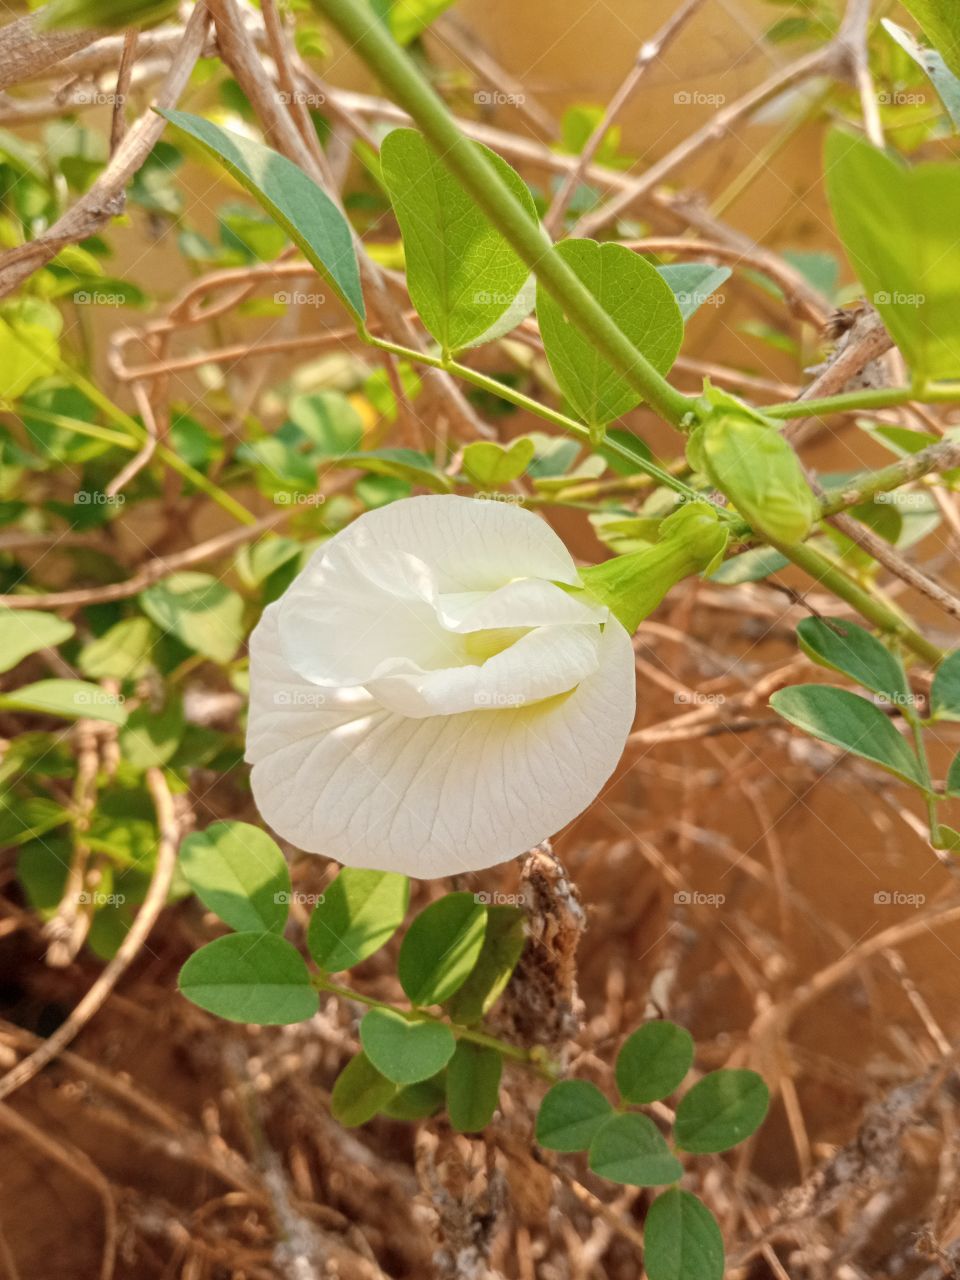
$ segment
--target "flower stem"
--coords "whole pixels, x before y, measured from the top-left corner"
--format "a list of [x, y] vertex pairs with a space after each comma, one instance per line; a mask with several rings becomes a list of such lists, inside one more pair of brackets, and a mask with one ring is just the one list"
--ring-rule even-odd
[[461, 132], [441, 99], [433, 91], [413, 63], [363, 0], [312, 0], [315, 6], [334, 26], [416, 123], [438, 156], [561, 307], [570, 321], [592, 342], [600, 353], [664, 419], [676, 426], [696, 411], [696, 401], [674, 389], [642, 354], [559, 255], [538, 221], [531, 220], [479, 148]]

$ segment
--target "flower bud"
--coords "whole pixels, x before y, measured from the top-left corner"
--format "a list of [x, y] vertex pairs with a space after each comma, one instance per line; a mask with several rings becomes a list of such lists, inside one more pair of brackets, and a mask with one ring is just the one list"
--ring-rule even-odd
[[715, 508], [707, 502], [693, 502], [683, 506], [660, 523], [657, 543], [647, 548], [613, 558], [601, 564], [581, 571], [581, 579], [587, 591], [608, 607], [628, 632], [632, 633], [643, 619], [652, 612], [676, 583], [695, 573], [712, 570], [723, 556], [729, 536]]
[[803, 541], [819, 517], [819, 504], [807, 481], [796, 453], [774, 425], [745, 414], [721, 412], [709, 417], [690, 439], [687, 452], [689, 461], [727, 496], [746, 521], [758, 532], [776, 543], [789, 544]]

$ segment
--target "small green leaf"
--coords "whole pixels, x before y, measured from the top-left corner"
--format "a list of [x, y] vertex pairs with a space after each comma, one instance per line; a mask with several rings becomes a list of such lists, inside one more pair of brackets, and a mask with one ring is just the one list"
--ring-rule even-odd
[[900, 707], [911, 706], [914, 701], [902, 663], [887, 648], [882, 642], [861, 626], [845, 619], [810, 617], [798, 623], [797, 634], [801, 647], [810, 658], [821, 665], [845, 674], [862, 686], [882, 696], [893, 705]]
[[121, 753], [124, 759], [135, 768], [142, 770], [166, 764], [175, 754], [185, 728], [182, 700], [172, 692], [165, 706], [155, 711], [148, 703], [136, 708], [129, 716], [119, 738]]
[[118, 622], [101, 636], [84, 646], [79, 655], [78, 666], [84, 675], [94, 680], [107, 679], [127, 680], [139, 678], [149, 669], [151, 653], [158, 638], [157, 630], [148, 617], [136, 616]]
[[421, 1006], [442, 1003], [463, 985], [476, 964], [482, 949], [487, 921], [487, 913], [484, 907], [477, 904], [472, 894], [461, 892], [446, 895], [425, 908], [412, 922], [403, 940], [398, 959], [398, 975], [404, 991], [413, 1004]]
[[475, 966], [466, 980], [446, 1004], [446, 1010], [453, 1021], [465, 1025], [479, 1021], [501, 995], [513, 972], [525, 945], [524, 915], [516, 907], [496, 905], [487, 908], [487, 924], [482, 948]]
[[922, 27], [928, 38], [940, 53], [954, 74], [960, 78], [960, 15], [953, 0], [902, 0], [904, 7]]
[[951, 377], [960, 374], [960, 316], [955, 305], [960, 286], [960, 255], [955, 254], [956, 211], [960, 205], [960, 171], [954, 163], [921, 163], [909, 169], [897, 158], [848, 133], [836, 129], [828, 138], [826, 154], [826, 181], [833, 214], [851, 264], [883, 321], [916, 376], [923, 378]]
[[360, 469], [375, 475], [386, 476], [424, 487], [435, 493], [450, 493], [454, 487], [451, 479], [439, 470], [429, 455], [408, 448], [386, 448], [342, 455], [336, 461], [336, 466]]
[[495, 1049], [460, 1040], [448, 1065], [446, 1088], [448, 1113], [453, 1127], [457, 1132], [479, 1132], [490, 1122], [499, 1100], [499, 1088], [503, 1063], [501, 1054]]
[[949, 768], [946, 781], [946, 790], [948, 795], [955, 796], [960, 796], [960, 752], [954, 758]]
[[54, 614], [29, 610], [14, 610], [2, 606], [0, 610], [0, 672], [8, 671], [30, 654], [44, 648], [54, 647], [73, 636], [75, 629], [73, 624], [60, 618]]
[[370, 956], [386, 943], [403, 922], [409, 899], [409, 880], [401, 874], [345, 867], [325, 890], [312, 915], [308, 930], [307, 943], [313, 959], [322, 970], [334, 973], [350, 968]]
[[693, 1153], [712, 1153], [726, 1150], [750, 1136], [764, 1120], [769, 1106], [769, 1092], [762, 1078], [753, 1071], [721, 1069], [704, 1076], [683, 1098], [677, 1107], [674, 1133], [675, 1141], [680, 1148]]
[[956, 650], [944, 658], [936, 669], [931, 688], [930, 701], [931, 717], [939, 719], [960, 720], [960, 650]]
[[183, 966], [179, 980], [180, 991], [196, 1005], [228, 1020], [266, 1025], [282, 1025], [303, 1021], [317, 1013], [319, 1001], [304, 960], [291, 944], [273, 932], [239, 932], [218, 938], [194, 953]]
[[710, 580], [727, 585], [733, 585], [761, 580], [786, 567], [790, 562], [788, 558], [772, 547], [757, 547], [732, 557], [719, 566], [710, 576]]
[[[444, 351], [455, 352], [492, 339], [518, 324], [533, 307], [533, 290], [528, 285], [529, 269], [417, 131], [399, 128], [386, 136], [381, 147], [381, 168], [403, 236], [410, 297], [424, 323]], [[479, 143], [474, 143], [533, 222], [537, 216], [533, 199], [523, 180], [503, 159]]]
[[625, 1041], [617, 1058], [615, 1070], [617, 1086], [623, 1101], [635, 1104], [645, 1104], [665, 1098], [677, 1088], [691, 1067], [694, 1056], [694, 1041], [687, 1030], [669, 1021], [655, 1021], [640, 1027]]
[[528, 437], [520, 437], [507, 446], [491, 441], [478, 441], [468, 444], [463, 450], [463, 469], [476, 487], [482, 489], [492, 489], [508, 484], [522, 475], [534, 457], [535, 447], [534, 441]]
[[404, 1085], [432, 1078], [449, 1062], [456, 1049], [456, 1041], [450, 1027], [438, 1022], [409, 1019], [392, 1010], [373, 1008], [365, 1015], [360, 1026], [360, 1038], [365, 1052], [376, 1069], [396, 1084]]
[[125, 723], [127, 716], [122, 697], [108, 692], [97, 685], [73, 679], [49, 679], [39, 681], [0, 695], [0, 707], [16, 710], [33, 712], [71, 719], [97, 719], [120, 725]]
[[378, 1071], [362, 1051], [350, 1061], [335, 1081], [331, 1096], [331, 1110], [334, 1117], [344, 1127], [354, 1127], [365, 1124], [379, 1112], [387, 1108], [397, 1096], [397, 1086]]
[[678, 263], [657, 267], [658, 272], [671, 288], [685, 323], [731, 275], [730, 268], [702, 263]]
[[658, 1186], [673, 1182], [682, 1176], [682, 1166], [670, 1150], [662, 1134], [650, 1118], [642, 1114], [631, 1112], [614, 1114], [599, 1128], [589, 1147], [589, 1165], [592, 1171], [614, 1182], [636, 1186]]
[[950, 70], [941, 54], [934, 49], [922, 47], [908, 32], [887, 18], [883, 18], [880, 23], [898, 45], [921, 67], [935, 88], [955, 127], [960, 128], [960, 79]]
[[225, 663], [233, 659], [243, 639], [243, 599], [221, 581], [206, 573], [187, 571], [174, 574], [142, 592], [139, 598], [145, 613], [163, 630], [172, 634], [190, 649], [216, 662]]
[[724, 1246], [719, 1226], [709, 1209], [694, 1195], [678, 1188], [672, 1188], [657, 1197], [649, 1209], [644, 1224], [644, 1262], [649, 1280], [724, 1280]]
[[358, 265], [350, 228], [342, 214], [320, 187], [291, 161], [261, 144], [195, 115], [175, 110], [160, 110], [161, 114], [176, 128], [199, 143], [202, 148], [220, 162], [285, 230], [357, 319], [362, 322], [365, 315]]
[[409, 44], [426, 30], [436, 18], [452, 5], [453, 0], [372, 0], [372, 9], [384, 20], [398, 44], [405, 46]]
[[222, 821], [187, 836], [180, 848], [180, 867], [189, 884], [207, 908], [238, 932], [282, 931], [287, 919], [291, 890], [290, 874], [285, 858], [276, 843], [258, 827], [238, 821]]
[[778, 691], [770, 697], [770, 706], [788, 721], [815, 737], [870, 760], [915, 785], [923, 786], [917, 757], [884, 713], [865, 699], [847, 690], [825, 685], [796, 685]]
[[437, 1077], [408, 1085], [398, 1091], [390, 1103], [383, 1108], [384, 1113], [392, 1118], [408, 1122], [418, 1120], [435, 1114], [443, 1106], [445, 1099], [445, 1084], [444, 1073], [440, 1073]]
[[536, 1122], [536, 1140], [544, 1148], [563, 1152], [574, 1152], [588, 1149], [599, 1129], [613, 1114], [613, 1107], [595, 1084], [580, 1080], [558, 1081], [542, 1099]]
[[[676, 357], [683, 338], [683, 320], [669, 284], [651, 264], [622, 245], [585, 240], [567, 240], [555, 249], [637, 348], [661, 374], [668, 372]], [[564, 316], [562, 308], [543, 287], [537, 286], [537, 313], [547, 358], [562, 392], [585, 423], [595, 430], [624, 415], [641, 401], [641, 397], [617, 370], [605, 362], [589, 339]]]

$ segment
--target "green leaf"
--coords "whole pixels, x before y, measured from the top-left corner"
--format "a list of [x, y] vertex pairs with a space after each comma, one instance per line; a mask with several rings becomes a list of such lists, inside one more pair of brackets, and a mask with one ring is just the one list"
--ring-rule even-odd
[[401, 45], [406, 46], [419, 36], [439, 16], [452, 4], [454, 0], [372, 0], [372, 8], [386, 23], [396, 41]]
[[237, 932], [217, 939], [198, 950], [185, 963], [179, 976], [179, 987], [183, 995], [202, 1008], [228, 1020], [266, 1025], [282, 1025], [303, 1021], [317, 1013], [319, 1001], [304, 960], [291, 944], [273, 932]]
[[29, 610], [14, 610], [0, 606], [0, 672], [8, 671], [30, 654], [44, 648], [54, 647], [73, 636], [75, 629], [74, 625], [53, 614]]
[[139, 598], [144, 612], [163, 630], [172, 634], [190, 649], [216, 662], [227, 663], [234, 657], [243, 639], [243, 600], [237, 593], [209, 574], [189, 571], [174, 574], [142, 592]]
[[429, 455], [408, 448], [385, 448], [344, 455], [337, 459], [337, 465], [349, 468], [358, 468], [376, 475], [386, 476], [424, 487], [436, 493], [450, 493], [454, 487], [451, 479], [438, 469]]
[[[292, 397], [288, 405], [289, 423], [301, 439], [309, 440], [315, 447], [317, 457], [333, 457], [359, 450], [363, 439], [363, 423], [357, 411], [346, 396], [334, 389], [301, 394]], [[282, 437], [287, 429], [286, 423], [277, 434]]]
[[672, 1188], [657, 1197], [649, 1209], [644, 1224], [644, 1263], [649, 1280], [724, 1280], [724, 1246], [719, 1226], [709, 1209], [694, 1195], [678, 1188]]
[[733, 585], [761, 580], [782, 569], [790, 563], [789, 559], [772, 547], [757, 547], [732, 557], [719, 566], [710, 576], [711, 580], [726, 585]]
[[506, 447], [491, 441], [478, 441], [468, 444], [463, 451], [463, 469], [476, 487], [482, 489], [493, 489], [507, 484], [522, 475], [534, 457], [535, 447], [534, 441], [528, 437], [520, 437]]
[[0, 695], [0, 707], [57, 716], [70, 719], [97, 719], [120, 725], [125, 723], [127, 716], [122, 697], [108, 692], [97, 685], [73, 679], [46, 679], [22, 687], [16, 690]]
[[355, 1127], [366, 1123], [382, 1110], [386, 1108], [397, 1095], [396, 1085], [376, 1070], [365, 1054], [361, 1052], [349, 1062], [337, 1078], [331, 1094], [331, 1110], [334, 1117], [343, 1127]]
[[955, 796], [960, 796], [960, 752], [954, 758], [949, 767], [946, 782], [946, 791], [948, 795]]
[[580, 1080], [558, 1081], [542, 1099], [536, 1122], [536, 1141], [547, 1149], [564, 1152], [587, 1150], [601, 1126], [614, 1114], [610, 1102], [593, 1083]]
[[165, 764], [174, 756], [184, 732], [185, 724], [182, 701], [175, 693], [171, 693], [165, 706], [156, 711], [149, 704], [141, 705], [131, 713], [120, 735], [119, 742], [123, 758], [136, 769], [143, 770]]
[[650, 1118], [636, 1112], [614, 1114], [599, 1128], [589, 1147], [589, 1165], [592, 1171], [614, 1182], [636, 1186], [658, 1186], [673, 1182], [682, 1176], [682, 1166], [670, 1150], [662, 1134]]
[[445, 1086], [444, 1073], [440, 1073], [437, 1077], [409, 1085], [399, 1090], [389, 1104], [383, 1108], [384, 1112], [392, 1118], [409, 1122], [428, 1117], [434, 1114], [443, 1106], [445, 1099]]
[[413, 1004], [421, 1006], [442, 1003], [463, 985], [476, 964], [482, 949], [487, 923], [487, 912], [468, 892], [447, 894], [425, 908], [412, 922], [403, 940], [398, 959], [398, 975], [404, 991]]
[[240, 932], [267, 931], [282, 932], [287, 919], [291, 888], [289, 869], [281, 851], [274, 841], [258, 827], [240, 821], [222, 821], [187, 836], [180, 848], [180, 867], [191, 887], [205, 905], [232, 928]]
[[456, 1049], [456, 1040], [450, 1028], [439, 1022], [409, 1019], [392, 1010], [373, 1008], [364, 1017], [360, 1025], [360, 1038], [365, 1052], [376, 1069], [396, 1084], [405, 1085], [431, 1078], [449, 1062]]
[[115, 30], [130, 27], [146, 27], [155, 25], [175, 14], [177, 7], [176, 0], [50, 0], [38, 14], [38, 23], [44, 30], [54, 30], [87, 27]]
[[658, 272], [671, 288], [685, 323], [731, 275], [730, 268], [702, 263], [678, 263], [657, 267]]
[[482, 949], [474, 968], [465, 981], [446, 1004], [446, 1011], [454, 1022], [465, 1025], [479, 1021], [501, 995], [510, 979], [525, 945], [524, 917], [522, 911], [512, 906], [496, 905], [487, 908], [487, 922]]
[[750, 1136], [763, 1122], [769, 1106], [769, 1092], [762, 1078], [753, 1071], [722, 1069], [705, 1075], [683, 1098], [676, 1109], [674, 1136], [678, 1147], [693, 1153], [712, 1153], [726, 1150]]
[[941, 661], [936, 669], [931, 687], [930, 702], [931, 716], [939, 719], [960, 720], [960, 650], [956, 650]]
[[814, 661], [825, 667], [844, 673], [861, 686], [881, 695], [889, 702], [897, 707], [912, 706], [914, 701], [903, 666], [881, 641], [860, 625], [841, 618], [808, 617], [797, 625], [797, 636], [802, 649]]
[[479, 1132], [490, 1122], [499, 1100], [499, 1088], [503, 1063], [501, 1054], [495, 1049], [460, 1040], [448, 1065], [446, 1087], [447, 1107], [452, 1127], [459, 1132]]
[[908, 32], [889, 19], [883, 18], [881, 24], [894, 41], [921, 67], [932, 83], [955, 126], [960, 128], [960, 79], [950, 70], [941, 54], [934, 49], [922, 47]]
[[[381, 146], [381, 168], [403, 236], [409, 294], [423, 322], [445, 352], [455, 352], [492, 339], [518, 324], [534, 305], [529, 269], [417, 131], [399, 128], [387, 135]], [[533, 222], [537, 217], [533, 199], [523, 180], [503, 159], [479, 143], [474, 143]]]
[[665, 1098], [677, 1088], [691, 1067], [694, 1056], [694, 1042], [688, 1031], [672, 1022], [658, 1021], [645, 1024], [630, 1035], [623, 1045], [617, 1058], [615, 1070], [617, 1086], [623, 1101], [635, 1104], [645, 1104]]
[[308, 947], [315, 962], [322, 970], [335, 973], [354, 966], [374, 953], [390, 939], [402, 923], [408, 906], [410, 886], [407, 878], [400, 874], [345, 867], [325, 890], [311, 917], [307, 938]]
[[922, 27], [928, 38], [940, 53], [955, 76], [960, 76], [960, 15], [953, 0], [902, 0], [904, 7]]
[[811, 735], [871, 761], [916, 785], [923, 785], [917, 757], [884, 713], [865, 699], [847, 690], [825, 685], [796, 685], [778, 691], [771, 696], [770, 705], [779, 715]]
[[828, 138], [825, 161], [827, 188], [834, 217], [850, 261], [866, 292], [916, 376], [927, 379], [960, 375], [960, 315], [955, 304], [960, 285], [960, 256], [955, 252], [956, 212], [960, 204], [960, 169], [953, 163], [924, 163], [907, 169], [902, 162], [845, 132], [835, 131]]
[[195, 115], [175, 110], [160, 110], [161, 114], [180, 131], [196, 141], [209, 154], [221, 162], [230, 173], [284, 229], [357, 319], [362, 322], [365, 316], [358, 265], [350, 228], [344, 217], [320, 187], [291, 161], [261, 144]]
[[[569, 240], [558, 245], [556, 250], [627, 336], [660, 373], [667, 373], [676, 358], [683, 338], [683, 320], [669, 284], [651, 264], [622, 245], [585, 240]], [[635, 407], [642, 399], [625, 378], [599, 355], [590, 340], [565, 318], [561, 306], [541, 286], [537, 289], [537, 313], [546, 354], [561, 390], [578, 415], [595, 431]]]
[[158, 638], [157, 630], [147, 617], [138, 616], [119, 621], [101, 636], [84, 646], [79, 655], [78, 665], [82, 673], [92, 679], [111, 679], [124, 680], [140, 678], [149, 668], [151, 651]]

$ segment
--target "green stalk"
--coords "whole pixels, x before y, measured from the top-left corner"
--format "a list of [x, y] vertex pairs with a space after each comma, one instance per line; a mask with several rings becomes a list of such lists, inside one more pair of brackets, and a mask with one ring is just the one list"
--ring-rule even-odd
[[906, 387], [867, 389], [843, 393], [817, 399], [799, 400], [764, 406], [760, 411], [765, 416], [776, 419], [790, 419], [823, 416], [833, 413], [873, 410], [903, 405], [915, 401], [925, 403], [960, 403], [960, 384], [933, 384], [925, 387]]
[[592, 342], [600, 353], [664, 419], [676, 426], [696, 410], [696, 401], [674, 389], [638, 350], [559, 255], [539, 223], [532, 221], [479, 149], [462, 134], [441, 99], [434, 92], [405, 53], [363, 0], [313, 0], [314, 6], [326, 17], [416, 123], [437, 155], [563, 309], [570, 321]]

